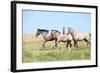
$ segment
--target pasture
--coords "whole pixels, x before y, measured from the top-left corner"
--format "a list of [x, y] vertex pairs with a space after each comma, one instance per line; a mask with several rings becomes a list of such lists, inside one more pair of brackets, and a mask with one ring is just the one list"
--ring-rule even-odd
[[45, 44], [46, 48], [43, 48], [42, 45], [44, 40], [43, 39], [41, 35], [37, 38], [32, 36], [33, 35], [23, 35], [23, 44], [22, 53], [22, 57], [23, 63], [39, 62], [53, 61], [57, 61], [72, 60], [86, 60], [91, 59], [91, 47], [87, 46], [87, 44], [83, 41], [80, 42], [80, 48], [77, 48], [73, 46], [72, 48], [67, 47], [69, 48], [64, 47], [66, 46], [66, 43], [62, 43], [58, 44], [58, 48], [52, 48], [54, 45], [55, 44], [54, 41], [49, 41]]

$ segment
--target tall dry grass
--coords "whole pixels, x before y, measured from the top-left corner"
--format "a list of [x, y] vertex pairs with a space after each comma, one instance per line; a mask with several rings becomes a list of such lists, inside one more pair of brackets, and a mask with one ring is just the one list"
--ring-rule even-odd
[[91, 50], [89, 46], [87, 46], [87, 45], [84, 41], [80, 42], [80, 48], [77, 48], [73, 46], [71, 49], [71, 51], [69, 47], [68, 48], [64, 47], [67, 45], [64, 43], [60, 43], [58, 46], [58, 48], [52, 48], [54, 45], [54, 41], [50, 41], [45, 44], [46, 46], [46, 48], [44, 48], [42, 47], [43, 41], [44, 41], [42, 36], [40, 34], [40, 36], [36, 38], [35, 36], [31, 35], [23, 35], [23, 46], [22, 50], [23, 50], [22, 58], [23, 56], [22, 60], [23, 58], [23, 63], [38, 62], [52, 61], [56, 61], [69, 60], [84, 60], [91, 59], [90, 52], [91, 54]]

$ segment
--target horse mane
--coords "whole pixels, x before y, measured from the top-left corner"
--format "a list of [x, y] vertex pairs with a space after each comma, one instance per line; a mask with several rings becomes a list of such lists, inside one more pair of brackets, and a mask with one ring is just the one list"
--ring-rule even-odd
[[68, 29], [75, 32], [75, 31], [72, 27], [68, 27]]
[[62, 33], [60, 31], [56, 30], [52, 30], [50, 31], [54, 31], [60, 33]]
[[70, 29], [75, 32], [77, 32], [73, 29]]
[[44, 29], [38, 29], [38, 31], [50, 32], [48, 31], [50, 30]]

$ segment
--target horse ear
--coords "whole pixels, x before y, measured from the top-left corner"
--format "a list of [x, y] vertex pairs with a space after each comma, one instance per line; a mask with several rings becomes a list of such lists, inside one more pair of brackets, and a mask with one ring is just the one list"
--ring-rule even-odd
[[69, 26], [68, 29], [71, 29], [71, 26]]
[[69, 28], [71, 29], [71, 25]]

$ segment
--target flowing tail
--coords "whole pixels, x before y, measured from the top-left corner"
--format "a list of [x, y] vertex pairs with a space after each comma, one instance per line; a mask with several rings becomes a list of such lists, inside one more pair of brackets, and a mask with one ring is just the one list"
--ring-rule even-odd
[[91, 41], [91, 33], [89, 33], [90, 39]]

